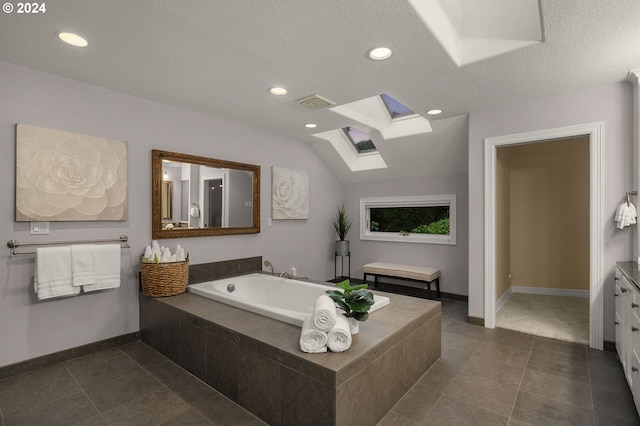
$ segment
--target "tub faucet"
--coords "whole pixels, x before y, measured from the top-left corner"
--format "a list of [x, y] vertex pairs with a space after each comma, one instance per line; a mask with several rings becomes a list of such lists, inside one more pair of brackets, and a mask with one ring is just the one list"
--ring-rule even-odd
[[293, 278], [292, 276], [289, 272], [285, 271], [284, 271], [280, 273], [280, 277], [283, 277], [289, 279]]
[[270, 267], [272, 276], [273, 275], [275, 275], [275, 274], [272, 263], [270, 261], [266, 260], [264, 262], [264, 266], [269, 267]]

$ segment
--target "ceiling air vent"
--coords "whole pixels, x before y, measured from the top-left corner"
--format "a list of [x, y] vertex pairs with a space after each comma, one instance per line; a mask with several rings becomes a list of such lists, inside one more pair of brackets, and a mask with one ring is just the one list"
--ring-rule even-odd
[[318, 95], [311, 95], [294, 101], [299, 104], [308, 109], [315, 110], [335, 105], [336, 104]]

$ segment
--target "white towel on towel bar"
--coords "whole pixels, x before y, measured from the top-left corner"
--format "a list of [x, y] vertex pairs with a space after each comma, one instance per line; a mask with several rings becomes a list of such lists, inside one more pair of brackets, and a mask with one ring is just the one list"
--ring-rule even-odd
[[71, 251], [69, 246], [62, 247], [36, 248], [36, 268], [34, 280], [34, 286], [39, 300], [65, 296], [73, 296], [80, 293], [80, 287], [74, 287], [72, 284], [71, 259]]
[[121, 282], [120, 275], [120, 268], [121, 246], [118, 244], [108, 244], [104, 245], [95, 245], [94, 249], [96, 272], [96, 283], [82, 286], [84, 291], [88, 292], [119, 287]]
[[614, 220], [618, 229], [623, 229], [624, 227], [636, 224], [637, 210], [633, 203], [628, 203], [625, 201], [617, 208]]
[[81, 286], [91, 284], [96, 284], [95, 244], [85, 244], [83, 245], [71, 245], [72, 273], [72, 282], [73, 286]]

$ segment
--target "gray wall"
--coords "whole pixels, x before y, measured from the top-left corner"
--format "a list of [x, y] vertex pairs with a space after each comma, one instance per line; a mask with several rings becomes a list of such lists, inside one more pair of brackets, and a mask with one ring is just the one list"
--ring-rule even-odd
[[[345, 207], [354, 221], [347, 237], [350, 242], [352, 277], [363, 278], [362, 266], [367, 263], [377, 261], [412, 264], [435, 267], [441, 269], [441, 291], [461, 295], [467, 295], [468, 283], [468, 194], [467, 190], [468, 180], [467, 175], [452, 175], [398, 180], [383, 182], [362, 183], [345, 185]], [[361, 198], [370, 197], [428, 195], [438, 195], [441, 194], [456, 194], [457, 226], [457, 245], [406, 243], [379, 241], [360, 241], [359, 236], [360, 222], [359, 211]], [[347, 267], [345, 258], [345, 275]], [[335, 232], [334, 239], [338, 239]], [[337, 272], [340, 276], [340, 267]]]
[[250, 172], [234, 170], [229, 170], [228, 190], [230, 191], [229, 196], [229, 226], [234, 227], [242, 227], [251, 226], [253, 210], [251, 206], [244, 203], [252, 201], [253, 186], [252, 175]]
[[[122, 251], [122, 288], [65, 299], [38, 302], [33, 292], [34, 256], [11, 257], [7, 249], [0, 268], [0, 367], [9, 364], [138, 330], [138, 257], [151, 238], [151, 149], [160, 149], [261, 165], [261, 233], [256, 235], [227, 236], [161, 240], [172, 249], [179, 243], [187, 249], [193, 264], [262, 255], [280, 270], [296, 267], [300, 274], [323, 280], [333, 277], [331, 207], [343, 198], [343, 188], [311, 148], [304, 144], [222, 121], [0, 61], [0, 157], [1, 199], [5, 201], [0, 205], [1, 235], [4, 240], [16, 239], [25, 242], [71, 240], [94, 238], [116, 238], [123, 234], [129, 235], [131, 249]], [[15, 223], [15, 123], [22, 123], [127, 141], [129, 145], [129, 220], [122, 222], [52, 222], [50, 236], [29, 236], [29, 223]], [[266, 226], [270, 211], [271, 169], [273, 165], [309, 171], [311, 214], [308, 220], [274, 221], [271, 227]], [[255, 150], [256, 143], [263, 149]]]
[[603, 121], [605, 126], [602, 153], [602, 172], [604, 212], [603, 227], [600, 231], [604, 237], [604, 290], [604, 339], [614, 341], [613, 302], [613, 273], [616, 261], [632, 259], [632, 229], [616, 230], [613, 219], [616, 209], [626, 192], [636, 188], [632, 187], [632, 86], [624, 82], [559, 96], [536, 99], [470, 114], [469, 145], [469, 203], [474, 212], [469, 217], [469, 315], [484, 318], [484, 257], [485, 253], [484, 220], [484, 138]]

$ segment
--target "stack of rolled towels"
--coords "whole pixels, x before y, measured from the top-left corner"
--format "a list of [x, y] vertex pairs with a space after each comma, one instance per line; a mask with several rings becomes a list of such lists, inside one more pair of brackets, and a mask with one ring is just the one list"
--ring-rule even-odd
[[322, 295], [317, 298], [315, 302], [312, 314], [305, 319], [302, 326], [300, 341], [301, 351], [309, 353], [320, 353], [327, 352], [327, 348], [333, 352], [342, 352], [347, 350], [351, 345], [351, 335], [348, 320], [344, 315], [338, 314], [333, 300], [328, 295]]

